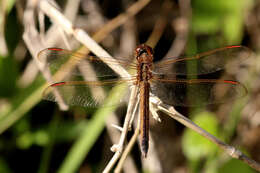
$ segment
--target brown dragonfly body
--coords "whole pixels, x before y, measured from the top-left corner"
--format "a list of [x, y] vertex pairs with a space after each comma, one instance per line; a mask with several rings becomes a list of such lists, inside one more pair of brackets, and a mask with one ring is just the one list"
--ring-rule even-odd
[[140, 125], [141, 130], [140, 132], [141, 150], [145, 158], [146, 156], [148, 151], [149, 145], [149, 105], [150, 83], [150, 79], [152, 79], [152, 74], [151, 69], [152, 71], [153, 57], [153, 53], [152, 48], [146, 45], [142, 44], [136, 48], [135, 56], [138, 63], [137, 72], [137, 81], [139, 86], [140, 92], [140, 110], [139, 108], [140, 114], [140, 120], [141, 118]]
[[[101, 105], [105, 97], [101, 97], [94, 92], [89, 92], [94, 88], [104, 86], [110, 86], [111, 87], [124, 82], [138, 86], [140, 101], [139, 105], [140, 113], [140, 143], [143, 156], [146, 157], [148, 151], [149, 143], [149, 94], [152, 93], [162, 100], [164, 103], [175, 106], [193, 106], [220, 103], [245, 96], [248, 90], [241, 83], [232, 80], [212, 79], [196, 79], [197, 76], [216, 72], [230, 67], [230, 61], [236, 61], [239, 63], [231, 64], [232, 67], [238, 65], [249, 57], [251, 52], [248, 48], [241, 46], [229, 46], [216, 49], [189, 57], [172, 58], [168, 58], [157, 63], [153, 63], [153, 52], [152, 48], [144, 44], [140, 44], [135, 50], [135, 56], [137, 63], [130, 62], [125, 59], [121, 59], [101, 58], [93, 56], [87, 56], [83, 54], [72, 52], [64, 49], [56, 48], [48, 48], [39, 52], [38, 56], [41, 61], [47, 62], [46, 67], [60, 71], [71, 75], [69, 76], [74, 78], [62, 82], [58, 81], [46, 88], [42, 95], [44, 99], [57, 102], [57, 96], [55, 92], [59, 93], [65, 103], [69, 105], [78, 105], [88, 107], [96, 107]], [[124, 67], [137, 70], [130, 78], [115, 75], [109, 67], [103, 68], [108, 64], [119, 64]], [[93, 66], [97, 73], [97, 77], [104, 77], [105, 79], [90, 78], [86, 79], [82, 74], [85, 69], [89, 69]], [[190, 77], [192, 79], [180, 79], [176, 78], [177, 75]], [[187, 70], [187, 64], [190, 64], [195, 71], [191, 71]], [[74, 72], [68, 67], [80, 65]], [[63, 64], [70, 64], [64, 68]]]

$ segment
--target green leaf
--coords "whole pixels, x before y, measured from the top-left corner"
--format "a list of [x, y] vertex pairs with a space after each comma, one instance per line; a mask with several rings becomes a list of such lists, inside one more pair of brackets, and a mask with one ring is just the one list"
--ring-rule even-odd
[[[210, 141], [204, 137], [193, 131], [189, 129], [186, 129], [183, 136], [182, 141], [183, 151], [186, 157], [191, 160], [197, 160], [203, 157], [205, 157], [215, 152], [217, 148], [217, 146]], [[203, 112], [199, 114], [192, 120], [202, 128], [210, 133], [215, 136], [218, 136], [218, 122], [214, 115], [208, 112]]]
[[239, 14], [234, 14], [226, 17], [224, 22], [226, 23], [223, 26], [223, 34], [226, 39], [227, 43], [230, 44], [237, 44], [241, 42], [242, 41], [243, 25], [243, 20], [240, 19], [243, 19], [243, 15], [240, 14], [242, 13], [237, 13]]
[[255, 173], [255, 171], [247, 165], [241, 161], [236, 159], [232, 159], [230, 160], [223, 165], [222, 166], [219, 170], [218, 172], [225, 173], [237, 172], [237, 173], [241, 172], [242, 173]]
[[245, 9], [249, 7], [252, 1], [242, 0], [236, 1], [238, 0], [220, 0], [216, 1], [212, 0], [197, 0], [192, 2], [193, 15], [192, 18], [192, 31], [196, 34], [223, 34], [224, 39], [228, 44], [232, 44], [241, 42], [242, 38], [243, 25], [244, 17], [243, 18]]

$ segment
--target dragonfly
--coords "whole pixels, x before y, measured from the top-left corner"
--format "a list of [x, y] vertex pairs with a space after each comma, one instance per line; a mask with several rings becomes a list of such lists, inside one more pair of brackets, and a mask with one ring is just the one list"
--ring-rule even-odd
[[[99, 57], [87, 55], [59, 48], [47, 48], [39, 52], [38, 57], [41, 61], [45, 61], [46, 67], [54, 71], [60, 71], [67, 74], [62, 81], [56, 81], [45, 89], [43, 93], [43, 98], [47, 100], [57, 102], [58, 100], [55, 91], [57, 91], [67, 105], [77, 105], [87, 107], [95, 107], [102, 106], [102, 101], [106, 98], [91, 90], [100, 87], [104, 87], [104, 89], [109, 89], [118, 84], [123, 83], [127, 83], [138, 87], [140, 125], [140, 143], [142, 155], [146, 158], [149, 146], [149, 96], [152, 94], [160, 98], [163, 103], [174, 106], [192, 106], [214, 104], [223, 103], [233, 99], [241, 98], [247, 94], [247, 89], [243, 84], [235, 80], [217, 79], [208, 79], [206, 74], [217, 73], [223, 70], [235, 67], [239, 67], [240, 64], [248, 59], [251, 53], [250, 49], [244, 46], [228, 46], [215, 49], [195, 55], [186, 57], [170, 57], [154, 63], [154, 52], [152, 48], [145, 44], [140, 44], [134, 51], [135, 62], [124, 58], [115, 59], [108, 57]], [[108, 66], [117, 64], [128, 69], [132, 69], [132, 76], [119, 76]], [[91, 70], [95, 72], [92, 78]], [[66, 63], [69, 65], [64, 67]]]

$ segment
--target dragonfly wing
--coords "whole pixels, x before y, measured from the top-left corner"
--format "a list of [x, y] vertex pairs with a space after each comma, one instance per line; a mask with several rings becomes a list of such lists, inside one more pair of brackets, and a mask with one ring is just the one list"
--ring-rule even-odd
[[168, 58], [159, 62], [155, 64], [153, 71], [158, 74], [171, 75], [201, 75], [216, 72], [225, 69], [233, 69], [240, 66], [244, 61], [248, 59], [252, 52], [249, 48], [242, 46], [229, 46], [220, 48], [192, 56], [188, 57]]
[[224, 103], [244, 96], [247, 94], [247, 90], [244, 85], [238, 82], [229, 80], [199, 79], [192, 79], [188, 80], [184, 79], [154, 79], [151, 83], [151, 92], [155, 95], [159, 97], [163, 102], [163, 103], [175, 106], [199, 106], [203, 105]]
[[[110, 91], [109, 90], [116, 85], [121, 84], [128, 83], [131, 81], [129, 80], [111, 80], [107, 81], [100, 82], [96, 81], [75, 81], [61, 82], [55, 83], [49, 86], [44, 90], [43, 95], [43, 99], [51, 101], [57, 102], [60, 100], [59, 99], [64, 102], [68, 105], [74, 106], [93, 107], [97, 107], [102, 106], [103, 103], [106, 97], [106, 91]], [[111, 105], [108, 104], [108, 106], [114, 106], [114, 103], [111, 102]]]
[[[127, 77], [118, 76], [110, 67], [110, 65], [119, 65], [125, 67], [135, 68], [136, 64], [132, 63], [126, 59], [115, 59], [107, 57], [102, 57], [90, 56], [83, 54], [63, 49], [57, 48], [48, 48], [43, 50], [38, 54], [38, 58], [41, 62], [45, 62], [46, 68], [50, 68], [51, 72], [55, 73], [52, 80], [56, 82], [44, 90], [43, 97], [44, 99], [57, 102], [58, 101], [62, 101], [69, 105], [77, 105], [87, 107], [96, 107], [102, 105], [105, 98], [106, 92], [114, 86], [118, 84], [125, 83], [132, 83], [135, 79], [135, 77]], [[64, 82], [58, 82], [60, 81], [66, 81]]]
[[[135, 68], [136, 66], [135, 64], [125, 58], [117, 59], [107, 57], [103, 57], [89, 56], [84, 54], [71, 51], [59, 48], [48, 48], [43, 50], [38, 53], [38, 59], [42, 62], [46, 64], [45, 67], [50, 69], [53, 74], [57, 72], [58, 71], [63, 74], [61, 75], [64, 77], [58, 77], [60, 78], [54, 81], [57, 81], [64, 80], [65, 76], [71, 75], [76, 76], [82, 76], [82, 70], [79, 69], [92, 69], [95, 73], [95, 76], [97, 76], [103, 79], [111, 79], [116, 78], [119, 76], [108, 66], [111, 65], [119, 65], [125, 68]], [[92, 78], [93, 75], [88, 75], [88, 80], [96, 80], [95, 77]]]

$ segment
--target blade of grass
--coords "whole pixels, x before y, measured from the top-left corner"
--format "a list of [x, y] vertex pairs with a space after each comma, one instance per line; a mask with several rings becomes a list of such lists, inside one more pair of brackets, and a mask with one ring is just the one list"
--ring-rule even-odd
[[50, 137], [50, 141], [46, 147], [44, 149], [41, 160], [40, 165], [38, 171], [38, 173], [47, 173], [49, 168], [51, 157], [53, 149], [55, 143], [56, 135], [58, 135], [57, 133], [57, 129], [60, 119], [60, 117], [56, 111], [52, 120], [49, 125]]
[[13, 99], [10, 104], [11, 106], [7, 109], [2, 110], [4, 111], [0, 111], [0, 118], [1, 116], [0, 123], [0, 134], [2, 133], [13, 124], [18, 120], [36, 104], [39, 102], [40, 102], [43, 89], [46, 88], [47, 84], [42, 80], [33, 84], [29, 87], [21, 91], [20, 94]]
[[108, 95], [106, 99], [103, 107], [99, 108], [93, 116], [93, 119], [90, 120], [88, 124], [85, 128], [82, 134], [74, 144], [68, 153], [59, 170], [57, 171], [60, 173], [68, 173], [77, 172], [77, 170], [90, 150], [101, 133], [105, 126], [105, 121], [106, 117], [112, 113], [116, 108], [117, 107], [110, 107], [105, 105], [110, 104], [111, 104], [112, 101], [114, 106], [115, 105], [119, 103], [120, 99], [124, 95], [127, 86], [124, 83], [113, 88], [109, 94]]

